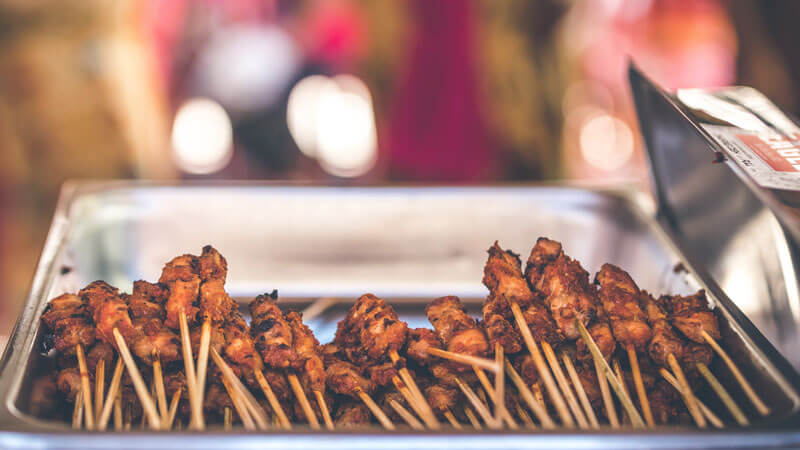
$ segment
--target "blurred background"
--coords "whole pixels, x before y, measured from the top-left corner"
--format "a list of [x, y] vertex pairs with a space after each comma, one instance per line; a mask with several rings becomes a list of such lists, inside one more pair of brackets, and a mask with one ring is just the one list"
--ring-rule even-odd
[[742, 84], [756, 87], [792, 114], [800, 113], [800, 58], [795, 43], [800, 2], [683, 0], [477, 0], [473, 1], [389, 0], [134, 0], [0, 0], [0, 336], [8, 333], [20, 309], [44, 241], [61, 184], [68, 179], [89, 178], [307, 180], [336, 185], [407, 183], [501, 183], [559, 179], [647, 186], [647, 168], [624, 73], [629, 57], [666, 89]]

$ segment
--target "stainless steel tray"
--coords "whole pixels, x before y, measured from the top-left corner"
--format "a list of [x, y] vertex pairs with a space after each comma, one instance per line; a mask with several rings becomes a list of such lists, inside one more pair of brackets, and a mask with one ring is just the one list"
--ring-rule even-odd
[[[667, 230], [656, 219], [650, 198], [629, 190], [601, 190], [560, 185], [509, 187], [446, 188], [442, 187], [344, 188], [258, 184], [162, 185], [127, 182], [71, 183], [64, 188], [27, 302], [0, 365], [0, 447], [238, 447], [242, 446], [327, 447], [530, 447], [534, 446], [663, 447], [800, 445], [800, 401], [798, 375], [707, 276], [686, 259]], [[437, 296], [455, 293], [477, 310], [487, 292], [480, 282], [487, 249], [496, 238], [506, 247], [526, 255], [538, 236], [548, 236], [563, 242], [567, 251], [592, 272], [608, 261], [628, 269], [641, 287], [656, 293], [689, 293], [704, 287], [721, 310], [723, 341], [775, 412], [768, 419], [756, 419], [754, 427], [720, 431], [670, 427], [647, 432], [529, 432], [389, 433], [315, 432], [301, 428], [292, 432], [242, 433], [75, 433], [62, 423], [43, 420], [29, 415], [28, 395], [32, 376], [44, 362], [37, 350], [40, 315], [48, 299], [64, 291], [75, 291], [91, 280], [104, 279], [129, 292], [133, 279], [156, 279], [164, 262], [176, 254], [199, 251], [203, 244], [212, 243], [227, 257], [230, 267], [228, 287], [233, 296], [244, 299], [278, 287], [283, 301], [300, 307], [319, 297], [335, 296], [344, 302], [309, 323], [322, 343], [330, 339], [349, 302], [362, 293], [373, 292], [391, 302], [412, 326], [427, 325], [421, 305]], [[678, 262], [691, 269], [689, 275], [672, 270]]]

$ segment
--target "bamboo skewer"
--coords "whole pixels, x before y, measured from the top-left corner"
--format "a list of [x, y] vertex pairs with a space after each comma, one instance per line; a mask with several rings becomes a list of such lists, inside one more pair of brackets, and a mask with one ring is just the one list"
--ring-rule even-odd
[[446, 359], [467, 365], [480, 367], [481, 368], [495, 373], [499, 370], [495, 362], [491, 360], [447, 351], [432, 347], [427, 349], [428, 353], [434, 356], [441, 358]]
[[763, 402], [743, 375], [735, 363], [721, 346], [717, 343], [715, 339], [704, 330], [702, 330], [702, 336], [712, 348], [723, 360], [727, 366], [731, 371], [743, 390], [757, 410], [763, 417], [770, 413], [770, 408]]
[[199, 397], [197, 393], [197, 388], [196, 375], [192, 352], [187, 318], [185, 313], [182, 308], [179, 314], [179, 325], [182, 344], [182, 352], [184, 363], [185, 374], [191, 413], [190, 428], [201, 430], [205, 429], [205, 426], [202, 415], [202, 403], [199, 402]]
[[547, 407], [546, 403], [545, 403], [543, 394], [541, 390], [540, 384], [537, 382], [532, 384], [530, 388], [533, 395], [535, 399], [541, 407], [546, 409]]
[[[425, 423], [427, 427], [436, 430], [440, 429], [440, 425], [436, 417], [426, 399], [417, 385], [407, 368], [403, 367], [398, 371], [402, 380], [417, 399], [417, 401], [422, 413], [420, 416]], [[396, 350], [391, 350], [389, 353], [390, 358], [394, 364], [397, 364], [400, 358]]]
[[482, 427], [479, 420], [477, 418], [471, 408], [465, 405], [464, 412], [473, 427], [477, 430], [482, 430]]
[[233, 372], [232, 370], [220, 355], [215, 348], [211, 348], [210, 353], [215, 363], [220, 369], [224, 378], [226, 378], [241, 399], [243, 405], [247, 411], [251, 413], [253, 418], [260, 429], [268, 429], [268, 419], [264, 411], [252, 395]]
[[517, 303], [511, 303], [511, 307], [515, 320], [533, 360], [539, 372], [540, 377], [543, 381], [560, 417], [562, 421], [562, 425], [568, 428], [574, 427], [575, 423], [561, 394], [541, 353], [523, 316], [521, 309]]
[[234, 388], [230, 380], [227, 376], [223, 376], [222, 379], [223, 384], [244, 426], [248, 430], [255, 430], [256, 428], [255, 424], [242, 398], [236, 388]]
[[395, 430], [395, 426], [388, 417], [367, 393], [362, 390], [359, 387], [356, 392], [359, 397], [368, 408], [379, 421], [383, 427], [389, 430]]
[[562, 359], [567, 370], [568, 374], [577, 393], [582, 406], [592, 428], [597, 429], [599, 428], [599, 423], [597, 419], [581, 381], [573, 364], [572, 361], [566, 353], [562, 351]]
[[317, 299], [300, 313], [304, 321], [308, 321], [313, 319], [320, 315], [324, 311], [338, 303], [339, 300], [337, 298], [329, 297], [323, 297]]
[[160, 422], [154, 402], [147, 389], [145, 384], [127, 345], [123, 337], [117, 328], [114, 328], [112, 332], [118, 347], [118, 352], [124, 363], [127, 369], [138, 397], [142, 405], [144, 411], [148, 418], [150, 426], [154, 429], [160, 429]]
[[312, 429], [320, 429], [320, 425], [316, 414], [313, 410], [307, 397], [296, 375], [294, 374], [289, 374], [287, 378], [288, 378], [290, 385], [296, 397], [299, 402], [308, 422]]
[[555, 428], [555, 423], [550, 417], [545, 406], [535, 399], [533, 394], [531, 391], [525, 384], [521, 377], [513, 367], [507, 357], [505, 360], [505, 371], [516, 386], [520, 394], [536, 417], [543, 428], [550, 429]]
[[[617, 378], [620, 380], [620, 384], [625, 395], [629, 395], [629, 391], [621, 367], [617, 358], [614, 358], [612, 362], [613, 368]], [[627, 412], [623, 411], [623, 422], [630, 423], [630, 417]]]
[[230, 408], [226, 406], [224, 409], [224, 416], [223, 420], [224, 428], [227, 431], [231, 430], [232, 426], [232, 414]]
[[99, 423], [100, 416], [103, 406], [105, 383], [105, 360], [101, 358], [98, 361], [96, 365], [95, 378], [95, 404], [94, 408], [95, 418], [95, 422]]
[[99, 430], [105, 430], [112, 410], [112, 404], [116, 402], [119, 398], [120, 385], [124, 367], [122, 358], [118, 357], [107, 395], [100, 415], [97, 424]]
[[198, 403], [202, 405], [204, 401], [204, 397], [208, 363], [209, 353], [211, 322], [207, 318], [203, 323], [201, 331], [200, 347], [198, 352], [196, 382], [196, 387], [198, 399]]
[[461, 424], [460, 424], [452, 412], [448, 409], [444, 410], [444, 415], [452, 427], [458, 430], [464, 429], [463, 428]]
[[390, 400], [390, 405], [412, 429], [417, 430], [424, 430], [425, 428], [420, 421], [415, 418], [409, 411], [396, 401], [395, 399]]
[[[723, 428], [724, 424], [704, 403], [697, 399], [698, 405], [704, 415], [713, 426], [717, 428]], [[665, 380], [677, 390], [683, 396], [682, 388], [675, 377], [665, 368], [661, 368], [659, 372]]]
[[524, 423], [527, 428], [536, 428], [536, 426], [532, 419], [525, 409], [518, 403], [516, 403], [515, 406], [517, 413]]
[[587, 347], [591, 352], [594, 359], [601, 367], [608, 381], [620, 400], [620, 401], [628, 414], [634, 427], [645, 427], [644, 422], [632, 402], [630, 398], [624, 390], [620, 382], [614, 374], [594, 341], [585, 326], [581, 321], [576, 319], [576, 324]]
[[425, 412], [423, 408], [420, 404], [420, 401], [418, 397], [414, 395], [404, 382], [400, 378], [399, 376], [393, 376], [392, 381], [396, 388], [401, 394], [416, 413], [421, 417], [425, 417]]
[[502, 423], [498, 423], [492, 416], [485, 404], [482, 403], [475, 392], [471, 388], [458, 378], [455, 379], [459, 387], [475, 409], [489, 428], [496, 430], [502, 428]]
[[603, 373], [603, 370], [600, 364], [596, 361], [594, 361], [595, 370], [597, 375], [598, 382], [605, 408], [606, 414], [610, 424], [613, 429], [617, 429], [621, 426], [617, 414], [616, 407], [610, 393], [608, 382]]
[[[513, 430], [517, 430], [519, 427], [507, 409], [505, 399], [505, 374], [503, 369], [504, 353], [504, 348], [498, 343], [495, 344], [495, 361], [498, 366], [498, 371], [495, 375], [495, 380], [494, 393], [495, 397], [494, 401], [495, 405], [495, 420], [501, 423], [505, 420], [508, 426]], [[492, 392], [491, 387], [486, 392]]]
[[318, 390], [314, 390], [314, 394], [315, 394], [318, 405], [322, 414], [323, 420], [325, 424], [327, 429], [332, 430], [334, 429], [334, 424], [331, 417], [329, 409], [322, 392]]
[[710, 385], [720, 399], [740, 426], [749, 426], [749, 421], [734, 400], [723, 386], [704, 363], [697, 363], [697, 369]]
[[676, 378], [683, 389], [683, 397], [689, 411], [699, 428], [706, 428], [707, 424], [705, 418], [697, 405], [697, 401], [683, 372], [674, 355], [670, 353], [667, 357], [668, 362]]
[[87, 430], [93, 430], [95, 427], [94, 414], [92, 409], [91, 388], [83, 346], [80, 344], [75, 345], [78, 363], [82, 389], [81, 390], [83, 398], [82, 406], [85, 416], [85, 424]]
[[650, 405], [643, 382], [640, 369], [637, 355], [633, 346], [627, 346], [627, 351], [636, 390], [640, 405], [646, 422], [649, 427], [655, 426], [655, 424]]
[[291, 424], [281, 405], [268, 382], [260, 369], [255, 369], [254, 374], [257, 381], [275, 414], [278, 419], [281, 426], [285, 429], [291, 429]]
[[157, 355], [153, 360], [153, 384], [154, 384], [160, 413], [162, 421], [166, 421], [168, 417], [168, 408], [164, 384], [162, 368], [160, 359]]
[[[490, 393], [489, 397], [494, 405], [497, 405], [497, 394], [493, 392], [493, 388], [491, 383], [483, 370], [483, 369], [473, 366], [473, 370], [475, 373], [484, 390]], [[518, 429], [519, 427], [515, 420], [507, 410], [503, 408], [501, 415], [498, 419], [504, 420], [511, 429]]]
[[82, 405], [84, 400], [82, 393], [83, 391], [83, 387], [81, 387], [76, 395], [75, 400], [72, 418], [72, 428], [77, 430], [81, 429], [82, 425], [83, 409]]
[[122, 431], [123, 428], [121, 400], [121, 396], [118, 394], [114, 400], [114, 427], [116, 431]]
[[555, 376], [557, 382], [562, 392], [566, 398], [567, 403], [571, 411], [577, 422], [580, 429], [585, 429], [589, 428], [589, 424], [575, 397], [572, 389], [567, 381], [560, 364], [556, 356], [554, 351], [548, 342], [544, 341], [540, 343], [546, 359]]
[[180, 402], [180, 398], [182, 391], [182, 387], [179, 387], [173, 394], [172, 396], [168, 413], [168, 416], [165, 428], [168, 430], [172, 428], [177, 411]]

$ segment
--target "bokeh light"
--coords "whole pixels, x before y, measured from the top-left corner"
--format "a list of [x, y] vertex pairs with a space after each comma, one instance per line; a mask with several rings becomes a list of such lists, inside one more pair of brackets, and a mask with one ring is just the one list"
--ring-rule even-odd
[[196, 98], [185, 102], [176, 113], [172, 131], [172, 144], [174, 160], [179, 168], [185, 172], [197, 174], [209, 174], [219, 171], [229, 163], [233, 152], [233, 135], [231, 122], [229, 116], [219, 103], [203, 98]]
[[589, 164], [599, 169], [609, 171], [623, 167], [632, 156], [634, 148], [633, 134], [629, 126], [623, 121], [618, 118], [603, 113], [587, 118], [581, 127], [579, 133], [580, 150], [583, 157]]

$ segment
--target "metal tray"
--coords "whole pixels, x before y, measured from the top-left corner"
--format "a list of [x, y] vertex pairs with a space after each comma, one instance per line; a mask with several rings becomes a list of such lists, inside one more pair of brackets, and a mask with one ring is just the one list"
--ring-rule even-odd
[[[711, 279], [686, 259], [667, 229], [657, 221], [651, 198], [631, 190], [595, 189], [557, 185], [457, 188], [442, 187], [344, 188], [258, 184], [164, 185], [128, 182], [71, 183], [64, 187], [27, 302], [0, 364], [0, 447], [215, 447], [267, 446], [332, 448], [373, 447], [424, 447], [501, 448], [544, 446], [644, 447], [711, 447], [800, 445], [800, 400], [798, 374], [740, 312]], [[299, 428], [290, 432], [231, 433], [73, 432], [64, 424], [31, 416], [28, 401], [30, 381], [46, 360], [38, 353], [40, 315], [48, 299], [64, 291], [75, 291], [91, 280], [104, 279], [129, 292], [133, 279], [156, 279], [164, 262], [176, 254], [199, 251], [203, 244], [212, 243], [227, 257], [230, 266], [228, 288], [232, 296], [244, 299], [277, 287], [286, 303], [300, 308], [319, 297], [337, 297], [344, 302], [309, 323], [322, 343], [331, 339], [337, 322], [355, 297], [369, 291], [387, 299], [412, 326], [427, 326], [422, 305], [437, 296], [457, 294], [477, 311], [487, 292], [480, 283], [486, 250], [496, 238], [504, 246], [526, 255], [539, 235], [563, 241], [566, 251], [593, 273], [606, 261], [628, 269], [640, 287], [655, 293], [689, 293], [704, 287], [720, 309], [724, 344], [773, 410], [773, 414], [744, 429], [711, 430], [671, 427], [651, 431], [537, 432], [328, 432]], [[688, 274], [673, 271], [678, 262], [690, 269]], [[713, 367], [726, 380], [725, 367]], [[735, 385], [727, 385], [734, 394], [740, 394]]]

